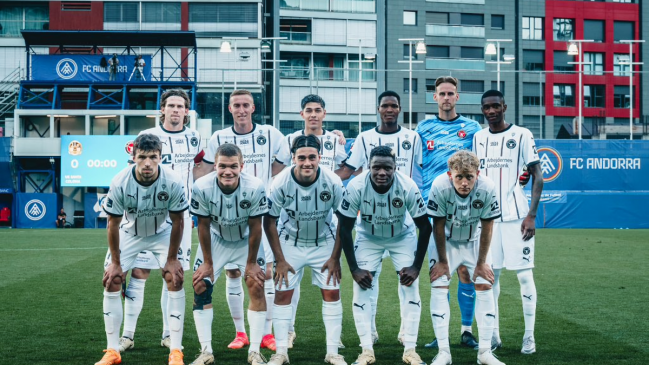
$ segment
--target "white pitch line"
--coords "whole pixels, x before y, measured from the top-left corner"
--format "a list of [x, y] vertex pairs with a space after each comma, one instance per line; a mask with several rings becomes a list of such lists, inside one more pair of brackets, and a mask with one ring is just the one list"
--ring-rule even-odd
[[14, 249], [0, 249], [0, 252], [21, 251], [39, 251], [60, 250], [85, 250], [102, 249], [106, 249], [109, 247], [105, 246], [101, 246], [103, 247], [89, 247], [67, 248], [36, 248]]

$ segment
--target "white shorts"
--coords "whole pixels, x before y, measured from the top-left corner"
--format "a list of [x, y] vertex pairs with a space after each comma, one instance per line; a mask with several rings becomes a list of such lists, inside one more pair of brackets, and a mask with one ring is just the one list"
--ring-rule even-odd
[[299, 286], [304, 273], [305, 268], [310, 267], [312, 271], [312, 284], [324, 290], [339, 290], [339, 284], [334, 284], [332, 278], [327, 285], [328, 270], [321, 272], [322, 267], [330, 258], [333, 251], [333, 244], [312, 247], [300, 246], [296, 246], [291, 243], [287, 243], [284, 239], [280, 238], [281, 247], [286, 261], [296, 272], [296, 274], [288, 273], [289, 286], [287, 288], [285, 281], [281, 286], [281, 290], [277, 284], [275, 290], [282, 291], [292, 290]]
[[[262, 226], [262, 233], [260, 247], [261, 252], [263, 250], [265, 262], [268, 263], [274, 263], [274, 258], [272, 250], [269, 244], [265, 233]], [[231, 262], [229, 262], [223, 267], [227, 270], [234, 270], [238, 269], [238, 265]]]
[[[134, 236], [127, 234], [123, 234], [120, 230], [120, 261], [122, 269], [125, 272], [130, 270], [136, 266], [136, 259], [142, 251], [150, 251], [152, 259], [152, 264], [155, 264], [154, 269], [163, 268], [167, 260], [169, 248], [171, 229], [168, 229], [160, 233], [150, 236]], [[104, 264], [104, 269], [110, 265], [111, 261], [111, 253], [108, 249]]]
[[534, 268], [534, 254], [535, 238], [533, 237], [527, 241], [522, 240], [521, 226], [524, 219], [519, 220], [504, 222], [494, 222], [493, 233], [491, 245], [491, 252], [493, 260], [493, 269], [500, 269], [505, 268], [509, 270], [516, 270]]
[[[220, 275], [224, 267], [229, 263], [233, 265], [243, 273], [244, 273], [248, 257], [249, 249], [249, 241], [248, 237], [238, 241], [226, 241], [212, 232], [210, 232], [211, 240], [211, 249], [214, 273], [214, 280], [216, 281]], [[193, 266], [194, 272], [203, 263], [204, 259], [203, 252], [199, 245]], [[261, 267], [265, 271], [266, 264], [263, 247], [260, 246], [257, 256], [257, 262]]]
[[[192, 231], [192, 224], [191, 218], [185, 216], [183, 233], [181, 241], [181, 245], [179, 249], [178, 258], [181, 262], [184, 270], [189, 270], [190, 266]], [[150, 251], [143, 251], [138, 254], [134, 268], [149, 269], [159, 269], [153, 255]], [[121, 230], [120, 232], [120, 239], [121, 237]]]
[[[464, 265], [467, 269], [472, 279], [478, 259], [480, 245], [479, 240], [469, 241], [470, 242], [446, 241], [446, 251], [451, 277], [460, 265]], [[434, 238], [432, 236], [428, 246], [429, 268], [429, 272], [439, 260], [439, 256], [435, 244]], [[442, 276], [433, 282], [430, 286], [448, 286], [451, 280], [446, 276]], [[482, 277], [478, 277], [475, 283], [480, 284], [491, 284]], [[486, 263], [491, 265], [492, 261], [491, 254], [487, 253]]]
[[355, 250], [355, 255], [359, 268], [372, 272], [376, 272], [386, 251], [392, 260], [395, 269], [398, 273], [402, 268], [412, 266], [414, 261], [417, 244], [417, 233], [413, 230], [399, 236], [391, 238], [386, 238], [367, 235], [360, 233], [356, 233]]

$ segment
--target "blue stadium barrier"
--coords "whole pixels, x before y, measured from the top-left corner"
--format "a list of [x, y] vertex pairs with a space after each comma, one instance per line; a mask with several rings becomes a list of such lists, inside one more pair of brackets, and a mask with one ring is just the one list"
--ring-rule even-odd
[[17, 193], [15, 196], [16, 200], [15, 204], [16, 210], [15, 215], [16, 219], [15, 228], [56, 228], [57, 210], [58, 202], [57, 204], [58, 194], [52, 193]]

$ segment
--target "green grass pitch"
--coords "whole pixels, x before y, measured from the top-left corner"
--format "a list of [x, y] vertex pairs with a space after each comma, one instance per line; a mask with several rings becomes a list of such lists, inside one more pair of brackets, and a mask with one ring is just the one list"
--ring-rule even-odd
[[[642, 364], [649, 359], [646, 307], [649, 302], [648, 256], [649, 232], [645, 230], [550, 230], [537, 230], [535, 279], [539, 296], [536, 327], [537, 354], [526, 356], [519, 354], [524, 327], [518, 285], [514, 272], [505, 272], [502, 278], [502, 291], [500, 303], [502, 348], [495, 353], [507, 364]], [[102, 265], [106, 250], [106, 232], [102, 230], [2, 230], [0, 234], [0, 364], [92, 364], [99, 360], [106, 345], [102, 312]], [[291, 364], [322, 364], [326, 351], [319, 290], [310, 284], [310, 272], [304, 276], [296, 326], [297, 338], [294, 349], [289, 352]], [[122, 364], [165, 364], [168, 351], [159, 344], [162, 325], [159, 304], [161, 278], [155, 270], [146, 287], [145, 301], [135, 337], [135, 349], [124, 354]], [[402, 349], [396, 339], [400, 321], [396, 288], [397, 280], [389, 258], [380, 279], [380, 295], [377, 322], [380, 339], [375, 348], [377, 364], [401, 364]], [[225, 348], [235, 334], [225, 299], [224, 280], [221, 276], [214, 291], [213, 345], [217, 364], [246, 364], [246, 350], [230, 350]], [[340, 352], [351, 365], [360, 351], [351, 310], [351, 277], [344, 263], [341, 295], [344, 305], [343, 342], [347, 347]], [[423, 306], [417, 351], [428, 364], [436, 353], [422, 345], [434, 338], [429, 310], [430, 290], [426, 274], [419, 283]], [[458, 346], [460, 319], [456, 297], [457, 282], [455, 277], [451, 292], [451, 337], [453, 364], [475, 364], [475, 351]], [[191, 313], [191, 273], [187, 272], [185, 284], [187, 302], [184, 338], [185, 360], [188, 365], [198, 352], [199, 347]], [[270, 351], [263, 350], [265, 356], [270, 358]], [[194, 232], [194, 253], [197, 240]]]

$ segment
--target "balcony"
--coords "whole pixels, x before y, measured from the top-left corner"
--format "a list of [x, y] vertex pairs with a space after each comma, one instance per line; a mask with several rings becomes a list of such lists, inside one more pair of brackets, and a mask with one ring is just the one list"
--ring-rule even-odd
[[[284, 79], [305, 80], [328, 81], [339, 81], [358, 82], [359, 72], [358, 68], [351, 68], [347, 69], [343, 68], [333, 68], [315, 67], [313, 71], [314, 75], [311, 77], [311, 71], [309, 67], [289, 66], [282, 66], [280, 69], [280, 78]], [[376, 81], [376, 70], [364, 68], [362, 72], [362, 82], [371, 82]]]
[[309, 45], [313, 43], [312, 42], [311, 32], [304, 32], [284, 31], [280, 31], [280, 37], [284, 37], [288, 39], [286, 39], [281, 41], [282, 43], [287, 44], [305, 44]]
[[458, 70], [470, 70], [485, 71], [485, 61], [482, 59], [472, 59], [430, 58], [426, 58], [426, 69]]
[[[462, 3], [463, 4], [474, 4], [483, 5], [485, 4], [485, 0], [463, 0]], [[457, 0], [426, 0], [427, 2], [440, 3], [457, 3]]]
[[451, 25], [441, 24], [426, 24], [426, 36], [453, 37], [480, 38], [485, 38], [485, 30], [484, 26]]

